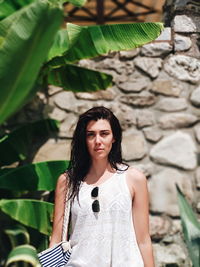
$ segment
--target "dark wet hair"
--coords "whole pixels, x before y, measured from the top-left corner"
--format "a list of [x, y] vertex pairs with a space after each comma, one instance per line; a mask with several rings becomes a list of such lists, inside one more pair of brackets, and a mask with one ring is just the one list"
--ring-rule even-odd
[[91, 158], [87, 148], [86, 139], [86, 128], [89, 122], [92, 120], [106, 119], [110, 124], [115, 141], [112, 145], [111, 151], [108, 156], [108, 160], [112, 168], [117, 169], [115, 170], [120, 170], [118, 164], [124, 164], [128, 167], [130, 166], [122, 161], [121, 145], [122, 137], [122, 130], [119, 121], [110, 109], [100, 106], [98, 107], [94, 107], [88, 110], [79, 116], [79, 119], [75, 128], [71, 144], [71, 153], [70, 164], [67, 172], [69, 179], [69, 183], [71, 190], [72, 188], [70, 198], [74, 198], [77, 195], [78, 196], [79, 189], [81, 182], [87, 174], [90, 168], [91, 164]]

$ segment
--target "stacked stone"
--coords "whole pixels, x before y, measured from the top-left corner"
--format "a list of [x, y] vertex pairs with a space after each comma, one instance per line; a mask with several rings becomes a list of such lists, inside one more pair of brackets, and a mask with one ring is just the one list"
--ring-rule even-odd
[[[199, 46], [200, 16], [190, 12], [184, 16], [179, 10], [172, 19], [171, 27], [166, 27], [160, 37], [154, 42], [132, 51], [125, 51], [92, 60], [81, 60], [78, 65], [93, 69], [100, 70], [113, 75], [114, 81], [113, 87], [106, 90], [90, 93], [75, 93], [63, 91], [62, 88], [49, 87], [49, 98], [44, 113], [47, 116], [61, 121], [59, 137], [55, 142], [52, 138], [38, 151], [34, 161], [52, 160], [69, 158], [71, 136], [79, 114], [94, 106], [102, 105], [111, 109], [119, 119], [123, 129], [123, 157], [125, 161], [143, 171], [148, 178], [148, 183], [150, 195], [150, 227], [152, 239], [154, 243], [154, 251], [158, 267], [167, 266], [176, 266], [187, 267], [191, 265], [183, 239], [180, 221], [175, 184], [178, 184], [196, 211], [200, 212], [200, 169], [198, 162], [200, 143], [200, 56]], [[174, 5], [173, 12], [178, 7]]]

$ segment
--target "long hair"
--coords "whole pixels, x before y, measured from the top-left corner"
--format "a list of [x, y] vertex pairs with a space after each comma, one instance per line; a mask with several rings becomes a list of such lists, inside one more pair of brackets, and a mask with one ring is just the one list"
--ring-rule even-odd
[[74, 131], [72, 140], [71, 145], [71, 155], [69, 167], [67, 171], [68, 176], [69, 180], [69, 185], [71, 189], [71, 193], [69, 197], [70, 198], [74, 199], [75, 195], [79, 199], [78, 195], [81, 182], [87, 174], [90, 168], [91, 164], [91, 158], [87, 148], [86, 139], [86, 128], [89, 122], [92, 120], [106, 119], [110, 124], [115, 141], [112, 145], [111, 151], [110, 151], [108, 156], [108, 160], [112, 168], [117, 169], [115, 170], [120, 170], [117, 164], [124, 164], [128, 167], [130, 166], [122, 161], [121, 145], [122, 137], [122, 130], [119, 121], [116, 117], [112, 112], [112, 111], [102, 106], [94, 107], [88, 110], [79, 116], [78, 122]]

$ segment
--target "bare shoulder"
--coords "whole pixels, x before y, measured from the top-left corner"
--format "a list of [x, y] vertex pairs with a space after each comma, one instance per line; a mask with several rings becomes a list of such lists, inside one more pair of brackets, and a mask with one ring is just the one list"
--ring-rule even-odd
[[62, 173], [58, 178], [57, 181], [56, 189], [57, 191], [60, 190], [58, 191], [65, 189], [67, 185], [67, 183], [68, 175], [66, 173]]
[[128, 168], [127, 173], [127, 183], [133, 197], [135, 194], [135, 193], [143, 187], [146, 187], [147, 179], [143, 172], [139, 170], [132, 166]]
[[127, 173], [128, 176], [131, 181], [132, 179], [132, 181], [137, 183], [138, 181], [139, 183], [142, 182], [146, 181], [146, 177], [143, 172], [139, 170], [132, 166], [128, 168]]

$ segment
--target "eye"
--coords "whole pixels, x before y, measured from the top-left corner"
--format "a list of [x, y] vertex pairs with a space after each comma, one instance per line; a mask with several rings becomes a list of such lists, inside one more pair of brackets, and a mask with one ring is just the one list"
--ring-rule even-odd
[[109, 132], [103, 132], [102, 135], [104, 135], [104, 136], [109, 134]]
[[91, 132], [90, 132], [85, 135], [87, 136], [93, 136], [95, 134]]

